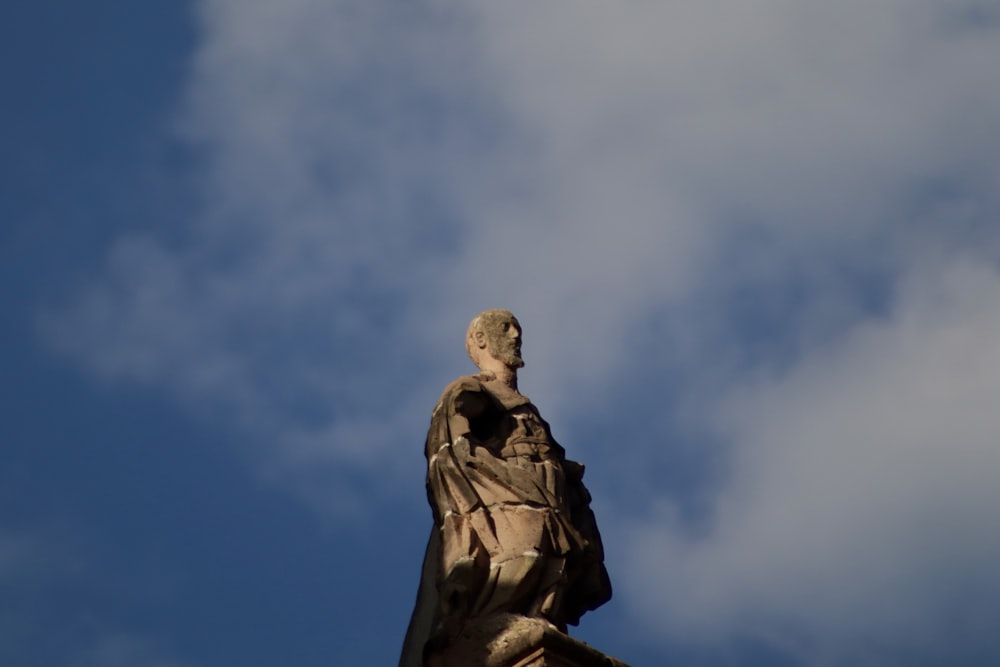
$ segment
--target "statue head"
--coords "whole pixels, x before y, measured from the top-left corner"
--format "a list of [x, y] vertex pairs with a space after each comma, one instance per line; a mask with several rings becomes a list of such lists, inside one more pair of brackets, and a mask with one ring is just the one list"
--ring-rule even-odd
[[516, 369], [525, 366], [521, 354], [521, 328], [519, 322], [510, 311], [503, 309], [491, 309], [481, 313], [472, 319], [468, 328], [466, 338], [466, 349], [471, 359], [481, 370], [485, 370], [484, 365], [490, 359], [498, 361], [509, 369]]

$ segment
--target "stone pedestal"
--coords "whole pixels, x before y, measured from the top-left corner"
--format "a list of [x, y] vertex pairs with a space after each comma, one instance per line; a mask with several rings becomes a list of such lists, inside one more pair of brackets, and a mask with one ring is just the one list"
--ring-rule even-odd
[[604, 654], [586, 644], [566, 635], [542, 620], [504, 614], [488, 618], [466, 628], [458, 638], [445, 647], [431, 652], [427, 659], [426, 667], [629, 667], [625, 663]]

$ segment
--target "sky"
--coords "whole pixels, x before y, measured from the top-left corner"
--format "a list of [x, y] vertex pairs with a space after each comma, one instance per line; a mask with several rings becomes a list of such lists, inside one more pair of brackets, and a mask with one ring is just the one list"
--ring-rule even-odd
[[571, 634], [631, 664], [745, 667], [994, 665], [1000, 663], [1000, 530], [1000, 409], [1000, 3], [995, 0], [662, 0], [508, 2], [416, 0], [100, 0], [90, 3], [14, 0], [3, 8], [0, 212], [0, 393], [0, 664], [22, 667], [244, 667], [395, 664], [413, 602], [431, 517], [424, 490], [423, 438], [439, 393], [453, 378], [474, 371], [462, 347], [466, 324], [481, 309], [509, 307], [525, 328], [520, 389], [538, 406], [571, 458], [584, 462], [615, 594]]

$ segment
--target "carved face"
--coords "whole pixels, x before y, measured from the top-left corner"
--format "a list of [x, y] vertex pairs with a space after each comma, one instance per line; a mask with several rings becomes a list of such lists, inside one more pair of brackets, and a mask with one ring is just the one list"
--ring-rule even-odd
[[521, 356], [521, 347], [522, 341], [520, 324], [512, 314], [489, 323], [485, 329], [487, 336], [487, 349], [492, 356], [510, 368], [520, 368], [524, 366], [524, 362]]
[[470, 357], [477, 366], [482, 368], [482, 355], [487, 354], [512, 369], [523, 367], [524, 363], [521, 357], [521, 328], [519, 323], [510, 311], [502, 309], [494, 309], [480, 313], [470, 323], [466, 338], [466, 348]]

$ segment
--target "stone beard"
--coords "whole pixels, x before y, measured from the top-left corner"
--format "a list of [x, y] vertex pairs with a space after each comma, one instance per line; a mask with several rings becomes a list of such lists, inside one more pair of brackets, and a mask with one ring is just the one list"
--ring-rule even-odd
[[603, 547], [589, 503], [591, 498], [582, 482], [583, 466], [568, 459], [534, 405], [516, 389], [516, 369], [523, 365], [520, 355], [520, 325], [509, 311], [496, 310], [483, 313], [473, 320], [467, 337], [469, 353], [483, 372], [457, 379], [445, 389], [431, 419], [425, 451], [428, 463], [427, 489], [434, 520], [416, 606], [404, 646], [400, 667], [419, 667], [428, 649], [445, 645], [469, 624], [500, 613], [543, 619], [564, 632], [567, 624], [576, 625], [585, 612], [596, 608], [611, 598], [611, 587], [603, 562]]

